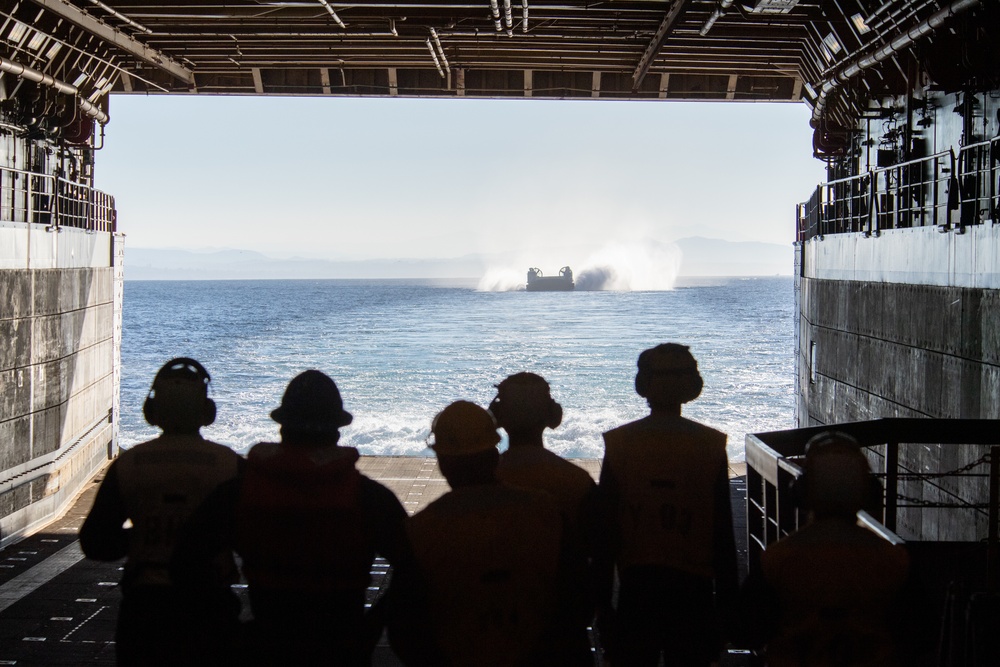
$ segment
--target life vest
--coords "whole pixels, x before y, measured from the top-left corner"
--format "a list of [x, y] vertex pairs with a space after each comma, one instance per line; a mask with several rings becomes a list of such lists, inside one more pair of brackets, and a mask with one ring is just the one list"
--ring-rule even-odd
[[505, 484], [515, 487], [543, 491], [550, 494], [560, 509], [576, 529], [581, 525], [581, 507], [586, 497], [595, 485], [589, 473], [578, 466], [541, 447], [518, 447], [509, 449], [501, 454], [496, 476]]
[[604, 464], [617, 481], [621, 494], [616, 512], [620, 541], [617, 563], [620, 568], [641, 565], [663, 566], [707, 577], [714, 577], [713, 556], [713, 525], [716, 509], [715, 489], [720, 475], [727, 476], [726, 435], [681, 417], [667, 419], [648, 417], [604, 433], [606, 448]]
[[136, 446], [122, 453], [115, 463], [120, 493], [132, 525], [127, 556], [125, 581], [130, 585], [170, 585], [169, 566], [180, 531], [192, 513], [216, 487], [238, 475], [239, 455], [227, 447], [203, 439], [197, 435], [185, 436], [163, 435], [156, 439]]
[[438, 644], [454, 665], [514, 665], [523, 661], [535, 647], [539, 637], [551, 622], [555, 610], [560, 543], [561, 519], [551, 500], [541, 494], [497, 485], [465, 487], [448, 493], [408, 520], [407, 528], [419, 566], [427, 582], [430, 607], [428, 611]]
[[903, 547], [892, 545], [865, 529], [843, 520], [827, 519], [812, 524], [768, 547], [761, 556], [761, 567], [766, 580], [777, 594], [781, 608], [780, 633], [768, 644], [768, 664], [778, 667], [842, 665], [873, 667], [894, 664], [894, 650], [887, 624], [887, 616], [895, 595], [902, 587], [908, 572], [908, 555]]
[[237, 552], [243, 557], [243, 571], [251, 588], [323, 594], [340, 591], [364, 591], [370, 580], [370, 570], [374, 555], [372, 541], [366, 528], [359, 497], [362, 475], [353, 467], [359, 456], [355, 449], [339, 447], [310, 448], [261, 443], [251, 449], [238, 507], [237, 530]]

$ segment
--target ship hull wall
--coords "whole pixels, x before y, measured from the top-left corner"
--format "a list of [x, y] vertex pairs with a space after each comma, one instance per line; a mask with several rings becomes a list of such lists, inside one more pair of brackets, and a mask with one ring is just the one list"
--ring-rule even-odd
[[[798, 422], [801, 427], [892, 417], [1000, 419], [1000, 230], [1000, 226], [989, 224], [967, 228], [964, 233], [942, 233], [935, 227], [889, 230], [877, 237], [860, 234], [840, 234], [810, 239], [799, 245], [797, 348]], [[934, 516], [939, 510], [911, 508], [900, 513], [899, 533], [905, 538], [928, 540], [975, 540], [985, 535], [986, 520], [974, 512], [952, 513], [948, 522]], [[957, 470], [985, 455], [984, 447], [902, 447], [900, 463], [904, 470], [930, 472]], [[988, 494], [986, 478], [957, 478], [930, 485], [903, 487], [900, 493], [920, 501], [981, 502]]]
[[123, 237], [114, 232], [114, 211], [100, 206], [110, 200], [90, 188], [90, 154], [86, 149], [58, 146], [0, 123], [0, 339], [5, 343], [0, 348], [0, 547], [39, 529], [63, 512], [94, 475], [117, 453], [117, 409], [120, 366]]

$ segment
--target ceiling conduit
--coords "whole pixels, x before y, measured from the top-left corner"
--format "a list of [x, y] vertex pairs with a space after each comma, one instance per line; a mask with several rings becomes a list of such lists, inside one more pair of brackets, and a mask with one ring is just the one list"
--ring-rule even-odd
[[55, 78], [38, 70], [34, 69], [0, 56], [0, 71], [10, 73], [25, 79], [54, 88], [59, 92], [75, 97], [80, 109], [87, 115], [103, 125], [109, 121], [108, 115], [92, 102], [82, 97], [77, 87]]
[[980, 5], [981, 0], [957, 0], [950, 5], [936, 12], [921, 23], [908, 30], [869, 55], [857, 57], [828, 79], [822, 84], [817, 96], [812, 113], [811, 125], [816, 128], [821, 122], [823, 114], [827, 107], [829, 95], [845, 83], [866, 69], [892, 56], [938, 28], [949, 18]]

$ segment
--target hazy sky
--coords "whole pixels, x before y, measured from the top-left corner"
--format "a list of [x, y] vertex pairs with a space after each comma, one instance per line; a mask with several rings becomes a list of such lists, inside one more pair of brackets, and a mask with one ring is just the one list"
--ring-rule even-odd
[[808, 108], [797, 104], [572, 101], [355, 99], [114, 96], [104, 146], [97, 154], [97, 186], [116, 197], [119, 225], [131, 247], [236, 248], [260, 251], [276, 257], [303, 256], [336, 259], [455, 257], [471, 253], [515, 253], [526, 248], [593, 250], [607, 245], [697, 236], [787, 244], [793, 242], [794, 209], [824, 178], [823, 164], [812, 158]]

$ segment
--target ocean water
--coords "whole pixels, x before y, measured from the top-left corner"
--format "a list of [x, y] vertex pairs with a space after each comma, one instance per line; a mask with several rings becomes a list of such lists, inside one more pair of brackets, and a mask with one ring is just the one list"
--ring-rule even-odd
[[706, 383], [701, 398], [685, 406], [684, 414], [728, 433], [730, 459], [742, 460], [745, 434], [794, 427], [793, 286], [791, 277], [679, 279], [674, 289], [655, 291], [579, 291], [561, 294], [479, 290], [475, 285], [445, 285], [422, 281], [308, 280], [240, 281], [126, 281], [124, 295], [121, 401], [121, 442], [125, 448], [154, 436], [156, 431], [142, 420], [141, 406], [157, 369], [172, 356], [191, 356], [202, 362], [212, 375], [211, 395], [218, 405], [218, 420], [202, 433], [241, 452], [258, 441], [278, 439], [278, 427], [269, 417], [290, 378], [303, 370], [316, 367], [334, 378], [355, 421], [343, 430], [342, 444], [358, 447], [362, 454], [429, 455], [425, 442], [433, 415], [453, 400], [464, 399], [486, 406], [495, 394], [494, 385], [514, 372], [531, 371], [546, 377], [564, 410], [564, 423], [546, 436], [548, 447], [566, 457], [601, 457], [603, 452], [601, 432], [647, 413], [645, 402], [633, 390], [637, 354], [656, 343], [676, 341], [690, 346]]

